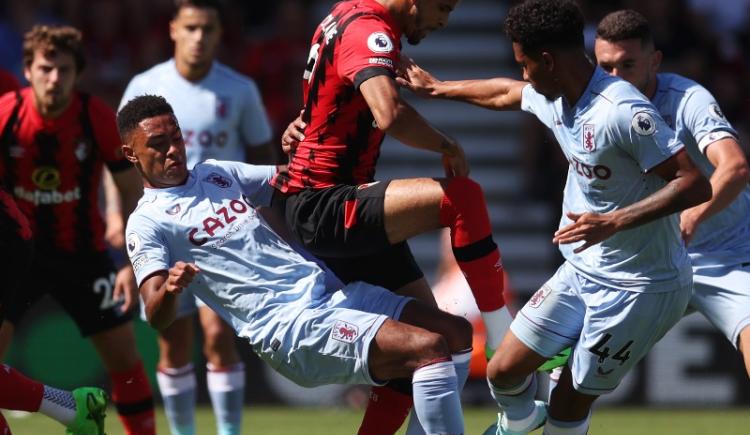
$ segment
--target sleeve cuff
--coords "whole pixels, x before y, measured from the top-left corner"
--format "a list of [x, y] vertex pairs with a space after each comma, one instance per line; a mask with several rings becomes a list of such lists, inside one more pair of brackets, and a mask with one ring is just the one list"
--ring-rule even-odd
[[374, 67], [368, 67], [361, 70], [355, 75], [353, 84], [354, 84], [355, 89], [359, 89], [362, 83], [371, 78], [382, 75], [386, 75], [392, 78], [395, 78], [395, 73], [387, 68], [372, 66]]

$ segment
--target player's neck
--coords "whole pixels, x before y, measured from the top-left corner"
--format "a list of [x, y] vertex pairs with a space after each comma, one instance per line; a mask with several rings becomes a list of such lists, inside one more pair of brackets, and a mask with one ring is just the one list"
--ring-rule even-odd
[[189, 64], [176, 57], [175, 60], [176, 69], [181, 76], [188, 81], [193, 82], [198, 82], [205, 78], [209, 73], [214, 62], [208, 62], [204, 64]]
[[569, 105], [573, 106], [578, 102], [586, 89], [595, 71], [595, 67], [582, 52], [580, 56], [576, 56], [567, 61], [564, 70], [567, 73], [560, 79], [563, 93]]
[[35, 109], [43, 119], [55, 119], [59, 117], [67, 110], [71, 103], [73, 99], [71, 96], [64, 104], [53, 106], [47, 105], [35, 98], [34, 97], [33, 104]]

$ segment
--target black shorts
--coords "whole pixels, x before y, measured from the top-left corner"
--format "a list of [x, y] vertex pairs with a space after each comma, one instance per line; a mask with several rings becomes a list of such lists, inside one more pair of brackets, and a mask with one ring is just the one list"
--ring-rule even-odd
[[0, 276], [2, 280], [2, 284], [0, 284], [0, 324], [1, 324], [8, 309], [7, 305], [19, 290], [23, 280], [27, 278], [32, 256], [33, 244], [32, 240], [24, 240], [14, 235], [5, 235], [0, 245]]
[[111, 259], [106, 252], [83, 255], [42, 255], [37, 252], [32, 262], [31, 268], [22, 289], [17, 291], [8, 304], [6, 312], [6, 319], [17, 326], [28, 309], [45, 294], [49, 294], [71, 317], [77, 325], [81, 335], [85, 337], [114, 328], [131, 320], [133, 312], [123, 313], [120, 309], [122, 301], [113, 301], [113, 294], [116, 271]]
[[394, 291], [424, 276], [405, 241], [392, 246], [388, 241], [384, 225], [384, 197], [389, 181], [357, 186], [341, 185], [320, 189], [306, 189], [286, 196], [284, 207], [287, 225], [304, 248], [323, 261], [343, 282], [362, 281]]

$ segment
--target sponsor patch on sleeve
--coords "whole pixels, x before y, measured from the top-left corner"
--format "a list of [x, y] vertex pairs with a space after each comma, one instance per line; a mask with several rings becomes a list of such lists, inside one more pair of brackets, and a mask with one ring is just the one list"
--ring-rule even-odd
[[136, 275], [143, 267], [151, 263], [155, 260], [146, 255], [144, 255], [136, 258], [132, 261], [133, 271]]
[[717, 103], [713, 103], [709, 105], [708, 110], [710, 116], [715, 119], [718, 120], [722, 121], [726, 120], [725, 116], [720, 108]]
[[140, 250], [141, 246], [141, 241], [139, 237], [136, 233], [129, 233], [126, 238], [126, 245], [128, 254], [132, 257], [134, 255]]
[[369, 63], [373, 65], [384, 66], [393, 69], [394, 67], [393, 61], [389, 58], [379, 57], [371, 57], [373, 58], [369, 58]]
[[368, 47], [372, 52], [379, 53], [389, 53], [393, 51], [394, 47], [393, 43], [390, 38], [386, 33], [382, 32], [373, 32], [368, 38], [367, 43]]
[[648, 136], [653, 135], [656, 131], [656, 123], [653, 117], [649, 112], [642, 111], [637, 113], [632, 117], [631, 125], [634, 131], [638, 134], [642, 136]]

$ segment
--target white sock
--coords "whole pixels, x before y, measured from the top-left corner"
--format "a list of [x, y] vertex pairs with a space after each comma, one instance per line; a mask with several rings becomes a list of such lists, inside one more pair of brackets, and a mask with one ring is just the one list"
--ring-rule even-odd
[[513, 320], [513, 319], [506, 305], [497, 310], [489, 312], [480, 312], [481, 316], [485, 325], [486, 335], [486, 347], [493, 352], [499, 347]]
[[207, 384], [217, 422], [217, 434], [222, 435], [232, 435], [239, 434], [241, 430], [241, 423], [244, 406], [245, 365], [241, 362], [222, 370], [211, 364], [207, 363]]
[[194, 416], [196, 404], [196, 381], [193, 364], [189, 363], [185, 366], [178, 368], [166, 368], [158, 370], [156, 374], [157, 381], [164, 404], [164, 409], [171, 431], [173, 435], [195, 435], [195, 420]]
[[75, 400], [71, 392], [54, 388], [45, 385], [42, 400], [40, 405], [39, 412], [59, 422], [65, 426], [68, 426], [74, 422], [76, 415], [76, 407]]

